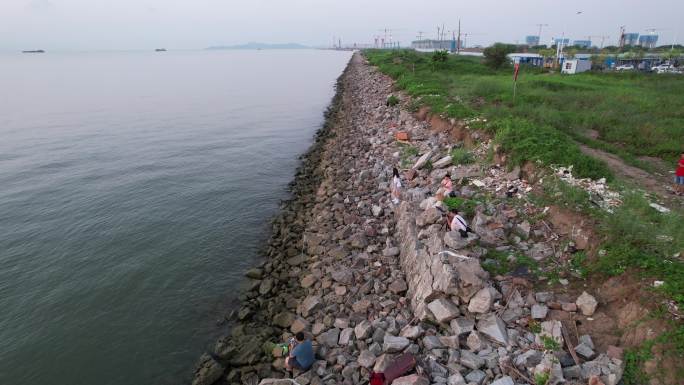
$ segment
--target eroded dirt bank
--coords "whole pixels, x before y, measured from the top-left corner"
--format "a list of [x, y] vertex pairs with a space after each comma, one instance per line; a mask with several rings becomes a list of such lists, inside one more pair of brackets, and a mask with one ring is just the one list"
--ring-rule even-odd
[[[394, 384], [521, 384], [592, 383], [617, 384], [622, 375], [621, 349], [587, 333], [599, 304], [592, 294], [566, 284], [555, 290], [534, 290], [539, 266], [547, 261], [562, 261], [582, 246], [576, 233], [565, 234], [539, 218], [546, 208], [533, 206], [524, 198], [529, 186], [516, 169], [511, 173], [483, 162], [466, 166], [454, 165], [449, 151], [462, 144], [445, 130], [431, 129], [429, 123], [415, 118], [400, 106], [386, 106], [387, 97], [392, 93], [392, 81], [367, 65], [361, 55], [355, 54], [338, 83], [338, 92], [315, 144], [305, 157], [293, 183], [293, 198], [274, 222], [267, 263], [247, 273], [251, 283], [229, 335], [218, 341], [213, 351], [202, 356], [193, 385], [292, 383], [288, 377], [300, 384], [366, 384], [370, 370], [381, 371], [400, 353], [411, 352], [419, 359], [416, 369]], [[445, 230], [444, 204], [433, 197], [443, 176], [449, 172], [475, 233], [466, 238]], [[281, 343], [300, 330], [315, 341], [316, 361], [310, 370], [291, 374], [283, 370], [284, 360], [272, 343]], [[391, 204], [388, 191], [392, 167], [403, 168], [402, 204]], [[473, 143], [476, 155], [484, 159], [489, 142]], [[409, 133], [410, 145], [394, 141], [397, 130]], [[510, 187], [518, 190], [506, 195]]]

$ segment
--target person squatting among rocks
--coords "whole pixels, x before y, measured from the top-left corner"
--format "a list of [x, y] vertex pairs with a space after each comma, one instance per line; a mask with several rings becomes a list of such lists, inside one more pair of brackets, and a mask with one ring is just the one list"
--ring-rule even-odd
[[303, 332], [298, 332], [293, 339], [290, 340], [289, 347], [289, 354], [285, 361], [286, 368], [289, 370], [298, 369], [296, 370], [306, 371], [310, 368], [314, 361], [314, 353], [311, 340], [306, 338]]
[[462, 238], [468, 238], [468, 232], [472, 232], [472, 230], [467, 224], [466, 220], [459, 214], [458, 210], [454, 208], [449, 211], [451, 212], [447, 215], [449, 230], [452, 231], [457, 230], [460, 234]]
[[399, 204], [400, 200], [401, 188], [402, 187], [398, 169], [396, 167], [394, 168], [393, 169], [393, 176], [391, 184], [391, 199], [393, 204]]

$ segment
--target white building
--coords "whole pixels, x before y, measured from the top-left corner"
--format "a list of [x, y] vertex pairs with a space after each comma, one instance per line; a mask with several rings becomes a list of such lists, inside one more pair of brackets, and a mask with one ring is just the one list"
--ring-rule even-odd
[[591, 69], [592, 64], [590, 60], [574, 59], [566, 60], [562, 63], [562, 68], [561, 72], [565, 74], [574, 74], [583, 72], [587, 71]]

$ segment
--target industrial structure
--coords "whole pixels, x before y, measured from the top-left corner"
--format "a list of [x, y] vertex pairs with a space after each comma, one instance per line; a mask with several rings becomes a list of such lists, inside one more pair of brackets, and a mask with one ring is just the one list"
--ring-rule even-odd
[[573, 43], [573, 45], [581, 48], [590, 48], [592, 44], [591, 40], [574, 40]]
[[649, 34], [647, 35], [643, 35], [639, 36], [639, 44], [641, 47], [649, 49], [657, 47], [658, 35], [654, 34]]
[[554, 38], [553, 40], [555, 45], [560, 45], [565, 46], [569, 45], [570, 39], [568, 38]]
[[452, 52], [457, 51], [457, 41], [453, 39], [446, 40], [440, 40], [425, 39], [421, 40], [412, 41], [411, 46], [414, 50], [430, 52], [432, 51], [445, 50]]
[[634, 46], [638, 44], [639, 37], [639, 33], [626, 33], [624, 34], [623, 35], [623, 46]]
[[538, 46], [540, 43], [540, 38], [539, 36], [531, 35], [527, 35], [525, 39], [527, 45], [530, 46]]

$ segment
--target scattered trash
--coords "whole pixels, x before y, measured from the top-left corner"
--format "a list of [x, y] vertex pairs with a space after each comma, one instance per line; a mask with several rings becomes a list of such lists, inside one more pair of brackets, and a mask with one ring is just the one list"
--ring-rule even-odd
[[663, 285], [664, 283], [664, 281], [657, 281], [657, 280], [653, 282], [653, 286], [655, 287], [659, 287]]
[[409, 135], [407, 132], [403, 131], [398, 131], [400, 132], [396, 132], [395, 137], [397, 141], [401, 141], [405, 142], [409, 141]]
[[649, 206], [662, 213], [669, 213], [671, 210], [663, 206], [656, 203], [650, 203]]
[[573, 165], [568, 167], [552, 167], [557, 176], [563, 181], [572, 186], [578, 187], [589, 193], [590, 197], [594, 203], [603, 209], [612, 213], [612, 209], [622, 204], [621, 197], [619, 193], [610, 189], [606, 183], [605, 177], [595, 181], [589, 178], [575, 178], [572, 174]]
[[671, 242], [675, 239], [671, 236], [665, 235], [657, 235], [656, 238], [658, 241], [665, 242]]

